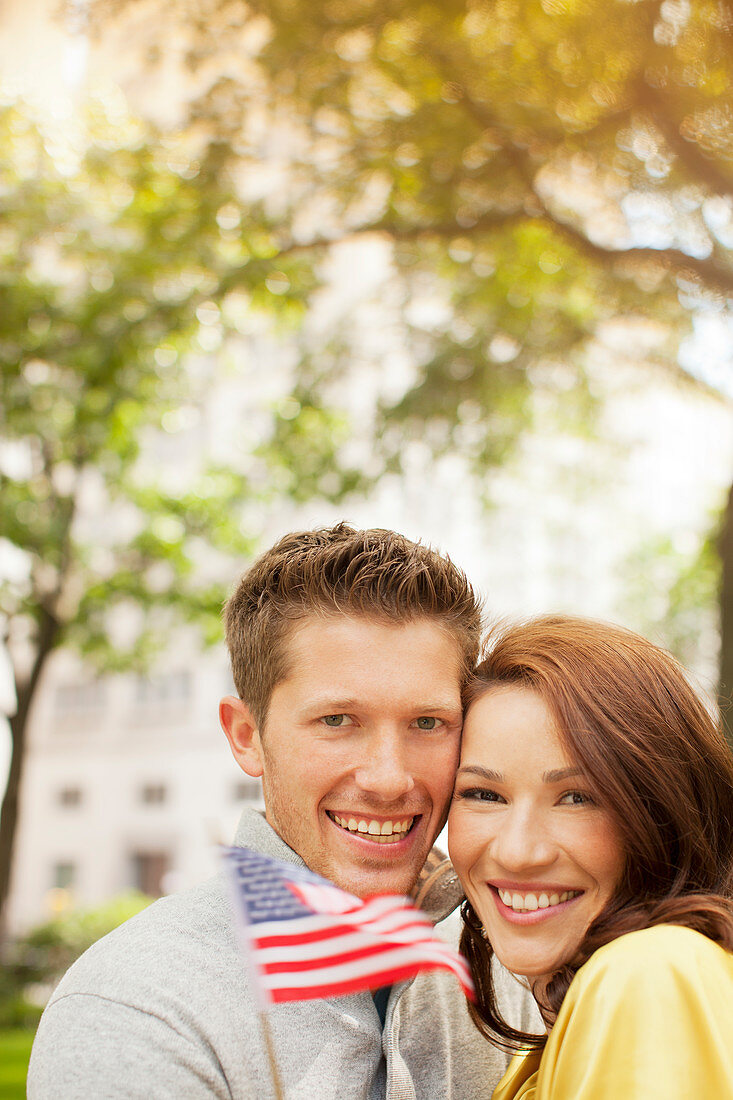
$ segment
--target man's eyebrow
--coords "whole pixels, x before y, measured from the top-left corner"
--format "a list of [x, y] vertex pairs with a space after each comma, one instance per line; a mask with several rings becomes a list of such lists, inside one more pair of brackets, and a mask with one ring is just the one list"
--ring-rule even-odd
[[359, 708], [361, 704], [356, 698], [350, 697], [339, 697], [326, 695], [318, 697], [314, 697], [309, 700], [307, 706], [308, 710], [320, 711], [324, 714], [335, 714], [345, 712]]
[[462, 717], [462, 710], [460, 702], [444, 702], [446, 701], [423, 704], [419, 704], [412, 708], [417, 712], [428, 715], [439, 714]]
[[[369, 708], [371, 704], [367, 701], [353, 697], [341, 697], [324, 694], [320, 696], [314, 696], [308, 701], [307, 710], [320, 711], [324, 714], [333, 714]], [[410, 703], [409, 710], [420, 716], [445, 716], [460, 721], [462, 716], [460, 701], [453, 702], [444, 700], [439, 702], [417, 703]]]

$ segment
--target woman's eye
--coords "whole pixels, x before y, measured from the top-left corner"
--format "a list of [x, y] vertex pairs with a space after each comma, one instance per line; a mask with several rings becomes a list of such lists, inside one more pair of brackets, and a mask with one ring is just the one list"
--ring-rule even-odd
[[501, 797], [495, 790], [480, 788], [470, 788], [456, 792], [456, 798], [469, 801], [488, 802], [490, 803], [502, 801]]
[[438, 728], [441, 720], [433, 716], [420, 716], [415, 720], [415, 724], [419, 729], [429, 731]]
[[350, 720], [347, 714], [333, 714], [329, 715], [323, 716], [321, 720], [325, 725], [331, 728], [336, 728], [350, 724]]
[[569, 791], [562, 795], [560, 799], [560, 803], [566, 805], [581, 805], [594, 804], [594, 800], [589, 793], [580, 791]]

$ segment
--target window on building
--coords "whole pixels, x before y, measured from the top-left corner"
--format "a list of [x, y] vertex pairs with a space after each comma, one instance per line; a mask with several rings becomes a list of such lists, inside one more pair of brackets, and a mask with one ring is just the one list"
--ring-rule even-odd
[[70, 889], [74, 886], [76, 875], [76, 867], [74, 863], [69, 861], [65, 861], [54, 864], [52, 875], [52, 887], [58, 889]]
[[190, 698], [192, 693], [191, 676], [189, 670], [177, 670], [149, 677], [138, 677], [136, 684], [135, 701], [138, 707], [156, 706], [166, 704], [186, 703]]
[[147, 783], [142, 786], [140, 790], [140, 801], [145, 804], [150, 805], [159, 805], [164, 803], [167, 798], [167, 790], [165, 785], [161, 783]]
[[58, 792], [58, 803], [65, 808], [71, 808], [78, 807], [82, 801], [82, 790], [78, 787], [70, 786], [61, 788]]
[[61, 684], [56, 687], [55, 698], [56, 710], [61, 715], [82, 713], [99, 710], [105, 705], [106, 697], [106, 683], [100, 679], [91, 681]]
[[134, 852], [132, 857], [133, 871], [133, 887], [150, 896], [159, 897], [164, 893], [162, 884], [163, 879], [170, 869], [170, 859], [168, 853], [159, 851], [155, 852]]
[[257, 801], [261, 799], [261, 783], [256, 779], [253, 778], [248, 780], [239, 780], [233, 785], [233, 801]]

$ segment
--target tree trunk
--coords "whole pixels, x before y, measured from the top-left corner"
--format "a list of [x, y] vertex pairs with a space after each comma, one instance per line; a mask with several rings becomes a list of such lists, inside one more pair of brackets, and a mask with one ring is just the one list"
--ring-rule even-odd
[[14, 848], [19, 812], [19, 797], [25, 760], [28, 719], [44, 665], [56, 642], [58, 635], [58, 621], [50, 614], [42, 609], [36, 655], [28, 680], [18, 686], [17, 712], [10, 719], [12, 741], [11, 758], [7, 785], [0, 812], [0, 947], [4, 943], [6, 935], [6, 905], [10, 888]]
[[733, 486], [731, 486], [724, 514], [719, 544], [722, 566], [720, 598], [721, 644], [720, 671], [718, 693], [724, 728], [728, 741], [733, 749]]

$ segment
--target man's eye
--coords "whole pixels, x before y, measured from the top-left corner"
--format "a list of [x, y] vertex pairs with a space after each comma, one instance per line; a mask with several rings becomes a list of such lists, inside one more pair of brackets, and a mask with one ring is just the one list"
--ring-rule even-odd
[[421, 716], [416, 719], [415, 723], [418, 728], [422, 730], [433, 730], [437, 728], [440, 721], [439, 719], [433, 716]]
[[332, 728], [336, 728], [346, 724], [348, 724], [348, 716], [344, 714], [334, 714], [323, 716], [321, 720], [328, 726]]

